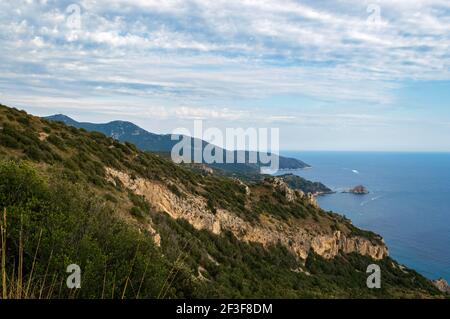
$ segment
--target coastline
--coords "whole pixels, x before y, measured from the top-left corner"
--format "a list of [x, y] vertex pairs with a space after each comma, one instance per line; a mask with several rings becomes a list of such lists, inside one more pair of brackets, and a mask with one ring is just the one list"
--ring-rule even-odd
[[[298, 170], [296, 174], [308, 180], [322, 182], [334, 191], [330, 194], [316, 194], [319, 206], [326, 211], [333, 211], [350, 218], [357, 227], [368, 229], [382, 235], [389, 247], [392, 256], [401, 263], [429, 278], [436, 279], [442, 277], [450, 283], [450, 270], [448, 262], [450, 255], [450, 239], [447, 235], [450, 231], [449, 215], [445, 213], [450, 205], [450, 198], [441, 194], [450, 192], [450, 184], [446, 181], [450, 180], [450, 153], [356, 152], [290, 152], [285, 155], [301, 158], [311, 164], [315, 169]], [[351, 196], [347, 193], [343, 193], [350, 185], [362, 184], [370, 188], [369, 196]], [[353, 174], [349, 168], [358, 169], [360, 174]]]
[[[421, 272], [421, 274], [434, 285], [442, 292], [450, 294], [450, 285], [448, 281], [440, 275], [436, 277], [430, 277], [428, 274]], [[322, 197], [326, 197], [327, 195], [342, 194], [353, 194], [350, 192], [342, 192], [334, 191], [330, 193], [314, 194], [316, 198]], [[404, 264], [398, 261], [397, 256], [392, 256], [399, 264], [402, 267], [411, 269], [416, 271], [420, 271], [413, 267]], [[319, 201], [317, 201], [317, 205], [322, 209], [326, 211], [329, 211], [320, 205]], [[338, 212], [332, 211], [343, 216], [347, 217], [344, 212]], [[357, 226], [364, 230], [364, 229], [370, 231], [375, 231], [372, 229], [368, 229], [365, 227]], [[382, 239], [384, 242], [384, 237], [378, 234]], [[390, 252], [390, 245], [387, 246]], [[357, 195], [366, 195], [364, 194], [354, 194]], [[353, 223], [352, 217], [350, 220]]]

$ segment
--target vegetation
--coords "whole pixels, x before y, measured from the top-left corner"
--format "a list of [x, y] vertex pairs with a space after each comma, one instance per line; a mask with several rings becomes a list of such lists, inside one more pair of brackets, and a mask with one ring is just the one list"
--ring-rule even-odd
[[[305, 201], [288, 202], [285, 196], [260, 182], [250, 186], [251, 196], [247, 196], [245, 186], [241, 183], [225, 176], [203, 175], [174, 164], [163, 157], [152, 153], [139, 151], [133, 144], [119, 142], [100, 133], [83, 130], [30, 116], [22, 111], [0, 106], [0, 137], [1, 293], [1, 298], [190, 298], [231, 297], [235, 298], [276, 297], [294, 298], [347, 297], [439, 297], [438, 291], [423, 277], [412, 271], [405, 272], [389, 258], [378, 262], [383, 270], [382, 290], [370, 290], [365, 287], [365, 269], [374, 260], [358, 255], [343, 255], [332, 260], [326, 260], [312, 253], [305, 262], [293, 255], [286, 247], [279, 245], [268, 247], [240, 241], [230, 233], [218, 235], [194, 229], [187, 221], [174, 219], [156, 209], [150, 202], [125, 187], [118, 178], [107, 177], [106, 167], [129, 173], [132, 179], [144, 178], [163, 184], [182, 201], [190, 194], [203, 197], [212, 213], [216, 213], [220, 209], [227, 209], [245, 220], [256, 223], [263, 214], [287, 222], [293, 220], [324, 229], [347, 231], [350, 235], [367, 237], [376, 242], [380, 241], [379, 236], [358, 229], [342, 216], [324, 212]], [[71, 264], [78, 264], [82, 270], [82, 288], [73, 290], [66, 288], [66, 267]], [[152, 226], [161, 237], [160, 248], [156, 243]]]
[[306, 193], [319, 194], [324, 194], [333, 193], [331, 192], [333, 191], [323, 184], [319, 182], [312, 182], [305, 179], [299, 176], [298, 176], [291, 174], [287, 174], [278, 177], [282, 178], [292, 189], [296, 189], [301, 190]]
[[[171, 134], [163, 135], [158, 135], [144, 130], [132, 123], [123, 121], [114, 121], [109, 123], [103, 124], [86, 123], [78, 122], [66, 116], [60, 114], [47, 117], [48, 120], [57, 121], [61, 121], [67, 124], [87, 131], [96, 132], [100, 132], [108, 136], [118, 136], [119, 141], [132, 143], [142, 150], [146, 151], [166, 153], [170, 153], [173, 147], [178, 141], [172, 139]], [[232, 174], [255, 174], [259, 173], [262, 164], [258, 159], [258, 163], [253, 164], [248, 161], [245, 163], [237, 163], [231, 164], [227, 163], [221, 164], [217, 163], [210, 166]], [[297, 159], [292, 158], [280, 157], [279, 162], [280, 168], [285, 169], [298, 169], [308, 167], [307, 164]], [[247, 160], [250, 156], [248, 151], [243, 154]], [[208, 142], [201, 141], [204, 148]], [[237, 158], [237, 154], [235, 151], [235, 158]], [[222, 150], [217, 149], [217, 151], [222, 152]]]
[[367, 277], [366, 270], [368, 265], [374, 263], [373, 259], [355, 254], [339, 257], [333, 260], [326, 260], [317, 255], [311, 254], [304, 265], [284, 247], [279, 245], [266, 248], [258, 244], [249, 244], [241, 242], [230, 233], [218, 237], [206, 231], [197, 231], [188, 223], [182, 220], [177, 221], [162, 213], [157, 213], [154, 219], [163, 238], [170, 239], [162, 242], [162, 249], [171, 260], [186, 250], [184, 264], [200, 279], [194, 293], [194, 297], [203, 298], [211, 297], [216, 298], [230, 297], [235, 298], [352, 298], [409, 297], [438, 296], [439, 292], [424, 278], [414, 272], [410, 274], [405, 273], [389, 258], [377, 263], [381, 267], [383, 276], [382, 289], [378, 290], [367, 289], [366, 282]]
[[[173, 266], [162, 258], [148, 234], [139, 232], [117, 218], [103, 200], [90, 193], [83, 184], [73, 184], [53, 178], [45, 181], [30, 165], [23, 162], [3, 161], [0, 164], [0, 199], [2, 211], [2, 249], [4, 264], [2, 272], [6, 280], [2, 280], [1, 288], [7, 298], [122, 298], [159, 297], [165, 280], [169, 275]], [[164, 290], [165, 297], [191, 297], [192, 289], [188, 274], [179, 271], [173, 285]], [[78, 264], [82, 270], [82, 289], [70, 290], [66, 287], [66, 267], [71, 264]]]

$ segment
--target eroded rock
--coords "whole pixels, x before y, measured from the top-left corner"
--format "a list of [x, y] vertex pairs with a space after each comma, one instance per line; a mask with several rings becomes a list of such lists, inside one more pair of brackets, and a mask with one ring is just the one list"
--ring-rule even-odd
[[[346, 254], [354, 252], [371, 257], [378, 260], [388, 256], [388, 250], [384, 244], [374, 244], [369, 239], [362, 237], [350, 237], [339, 231], [319, 232], [303, 225], [299, 222], [284, 222], [268, 216], [262, 216], [258, 225], [251, 224], [230, 211], [218, 208], [214, 215], [208, 207], [206, 199], [201, 196], [187, 193], [181, 198], [172, 193], [164, 183], [138, 177], [133, 179], [126, 173], [108, 168], [107, 173], [112, 181], [115, 178], [119, 179], [123, 185], [138, 195], [143, 195], [157, 210], [165, 212], [173, 218], [186, 220], [195, 228], [200, 230], [204, 229], [218, 235], [225, 231], [230, 231], [239, 239], [246, 242], [253, 242], [268, 246], [280, 243], [297, 255], [300, 259], [306, 259], [311, 250], [323, 257], [328, 259], [333, 258], [342, 252]], [[287, 200], [295, 200], [300, 196], [306, 196], [300, 192], [291, 189], [282, 181], [275, 179], [274, 186], [284, 191]]]

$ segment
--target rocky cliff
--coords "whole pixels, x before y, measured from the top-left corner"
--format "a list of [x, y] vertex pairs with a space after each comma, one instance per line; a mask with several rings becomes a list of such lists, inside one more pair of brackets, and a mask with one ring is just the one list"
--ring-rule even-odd
[[[34, 256], [37, 236], [44, 227], [51, 230], [43, 233], [42, 243], [58, 243], [54, 245], [41, 245], [37, 262], [39, 275], [45, 278], [46, 265], [51, 265], [51, 273], [58, 273], [66, 266], [53, 262], [67, 260], [67, 253], [75, 263], [88, 263], [91, 274], [90, 287], [80, 297], [98, 297], [103, 288], [124, 292], [124, 286], [135, 287], [142, 285], [142, 297], [160, 298], [158, 286], [163, 287], [167, 281], [172, 283], [163, 296], [170, 298], [322, 298], [382, 297], [403, 298], [438, 297], [443, 296], [431, 282], [417, 273], [401, 266], [391, 258], [380, 236], [353, 226], [344, 216], [324, 211], [318, 207], [309, 189], [302, 187], [296, 191], [277, 178], [246, 180], [218, 174], [202, 167], [193, 168], [175, 164], [160, 154], [139, 151], [136, 146], [109, 138], [99, 133], [80, 130], [55, 122], [46, 121], [0, 105], [0, 197], [5, 199], [17, 198], [19, 184], [32, 188], [34, 193], [21, 191], [20, 200], [7, 216], [24, 212], [30, 217], [24, 218], [27, 242], [24, 246], [26, 256]], [[374, 291], [366, 288], [367, 265], [374, 263], [374, 258], [383, 271], [383, 289]], [[16, 228], [9, 240], [11, 247], [19, 247], [23, 241], [17, 215], [15, 220], [10, 218], [10, 229]], [[14, 275], [15, 254], [10, 254], [10, 276]], [[29, 194], [36, 194], [39, 205], [29, 205]], [[107, 273], [111, 278], [97, 275], [105, 272], [105, 260], [108, 264]], [[127, 296], [136, 297], [131, 287]], [[120, 278], [130, 278], [128, 283]], [[134, 274], [130, 277], [130, 266]]]
[[[260, 243], [265, 246], [281, 244], [297, 255], [300, 259], [306, 259], [310, 251], [328, 259], [336, 257], [340, 253], [346, 254], [354, 252], [379, 260], [389, 255], [387, 248], [382, 242], [376, 243], [366, 238], [359, 236], [352, 236], [347, 232], [339, 230], [330, 230], [303, 223], [298, 220], [293, 219], [288, 222], [278, 220], [269, 215], [261, 216], [258, 223], [254, 224], [244, 220], [229, 210], [219, 209], [214, 213], [211, 212], [205, 198], [184, 191], [182, 196], [176, 195], [170, 190], [165, 183], [138, 177], [132, 178], [129, 174], [107, 167], [107, 173], [111, 182], [115, 183], [117, 179], [125, 186], [136, 194], [144, 196], [157, 210], [165, 212], [173, 218], [186, 220], [197, 229], [204, 229], [216, 234], [220, 234], [225, 231], [231, 231], [238, 239], [248, 242]], [[316, 206], [314, 197], [297, 190], [291, 190], [282, 179], [272, 178], [265, 181], [266, 185], [272, 187], [274, 191], [279, 192], [290, 202], [305, 200]], [[248, 189], [247, 196], [252, 196]]]
[[439, 290], [440, 291], [444, 293], [450, 294], [450, 286], [445, 279], [441, 278], [440, 279], [434, 280], [433, 279], [433, 283]]

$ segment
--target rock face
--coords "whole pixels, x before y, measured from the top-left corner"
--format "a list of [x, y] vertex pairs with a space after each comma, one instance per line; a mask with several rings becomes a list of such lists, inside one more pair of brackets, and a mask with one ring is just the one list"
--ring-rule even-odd
[[433, 283], [441, 292], [450, 294], [450, 286], [445, 279], [441, 278], [440, 279], [431, 281], [433, 282]]
[[245, 189], [246, 196], [250, 196], [251, 194], [251, 192], [250, 187], [239, 179], [237, 178], [233, 179], [233, 180]]
[[302, 197], [305, 195], [302, 191], [296, 190], [291, 189], [287, 184], [282, 178], [274, 177], [270, 178], [265, 179], [265, 185], [269, 185], [282, 194], [283, 194], [288, 202], [292, 202], [295, 201], [298, 197]]
[[362, 185], [359, 185], [355, 187], [354, 188], [347, 191], [344, 192], [346, 193], [350, 193], [359, 195], [368, 194], [369, 192], [366, 187]]
[[[371, 257], [378, 260], [388, 256], [388, 250], [384, 244], [374, 244], [369, 239], [362, 237], [350, 237], [339, 231], [331, 231], [315, 230], [302, 224], [298, 221], [283, 222], [270, 216], [262, 216], [258, 224], [251, 224], [230, 211], [218, 208], [214, 215], [209, 209], [205, 198], [186, 192], [182, 198], [171, 192], [164, 183], [141, 178], [133, 179], [126, 173], [107, 168], [107, 173], [112, 181], [116, 178], [120, 180], [122, 184], [132, 191], [139, 195], [143, 195], [157, 210], [165, 212], [175, 219], [185, 219], [194, 227], [200, 230], [204, 229], [218, 235], [225, 231], [230, 231], [241, 241], [259, 243], [265, 246], [281, 244], [294, 253], [301, 259], [306, 259], [311, 250], [323, 257], [329, 259], [335, 257], [341, 252], [346, 254], [354, 252]], [[275, 178], [269, 182], [273, 187], [283, 193], [288, 201], [293, 201], [299, 196], [306, 196], [302, 192], [291, 190], [284, 182]]]
[[295, 190], [289, 187], [289, 186], [283, 178], [277, 177], [266, 178], [265, 181], [266, 185], [269, 185], [282, 194], [283, 194], [288, 202], [293, 202], [300, 198], [305, 199], [311, 204], [316, 207], [318, 207], [318, 203], [314, 194], [310, 193], [305, 194], [302, 190]]

